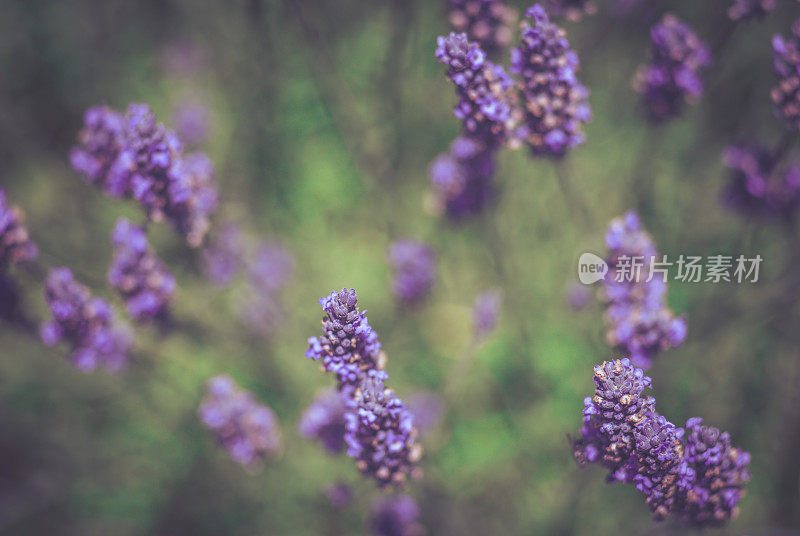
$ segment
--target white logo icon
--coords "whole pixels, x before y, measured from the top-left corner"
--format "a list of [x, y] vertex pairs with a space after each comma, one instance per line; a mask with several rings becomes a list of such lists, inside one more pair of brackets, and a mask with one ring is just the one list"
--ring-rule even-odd
[[585, 285], [590, 285], [605, 278], [608, 271], [608, 264], [600, 257], [590, 252], [586, 252], [580, 255], [578, 266], [578, 277], [580, 282]]

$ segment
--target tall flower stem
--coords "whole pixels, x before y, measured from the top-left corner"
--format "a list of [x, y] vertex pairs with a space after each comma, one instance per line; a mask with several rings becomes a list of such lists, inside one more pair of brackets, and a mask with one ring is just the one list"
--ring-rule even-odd
[[595, 219], [593, 215], [584, 200], [575, 190], [571, 180], [573, 178], [568, 165], [563, 159], [553, 163], [553, 168], [556, 176], [558, 185], [564, 198], [568, 210], [572, 215], [577, 214], [584, 228], [591, 229], [595, 223]]

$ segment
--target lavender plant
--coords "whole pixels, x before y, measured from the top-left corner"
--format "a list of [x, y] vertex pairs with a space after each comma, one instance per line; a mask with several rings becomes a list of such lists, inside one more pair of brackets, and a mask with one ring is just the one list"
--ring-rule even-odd
[[448, 37], [440, 36], [437, 41], [438, 47], [435, 54], [437, 60], [447, 66], [447, 77], [454, 85], [459, 101], [454, 110], [454, 115], [462, 120], [464, 135], [476, 140], [488, 149], [499, 147], [507, 140], [514, 121], [513, 110], [513, 81], [505, 72], [501, 65], [494, 64], [486, 58], [486, 54], [477, 43], [469, 41], [466, 34], [451, 33]]
[[584, 143], [583, 124], [591, 120], [591, 112], [588, 102], [588, 91], [578, 80], [576, 74], [579, 67], [578, 56], [570, 47], [564, 31], [551, 22], [544, 8], [540, 4], [535, 4], [525, 12], [526, 20], [522, 25], [521, 46], [511, 51], [511, 71], [519, 76], [520, 104], [524, 114], [522, 125], [516, 130], [515, 135], [529, 146], [533, 156], [563, 157], [569, 150]]
[[387, 258], [394, 275], [392, 283], [392, 289], [397, 299], [406, 305], [416, 305], [423, 301], [430, 293], [435, 283], [436, 271], [436, 265], [434, 252], [428, 245], [412, 239], [405, 238], [396, 241], [389, 246], [387, 253]]
[[103, 367], [111, 371], [120, 371], [127, 363], [127, 355], [132, 343], [130, 333], [115, 321], [113, 309], [107, 302], [97, 297], [93, 297], [89, 289], [75, 280], [71, 271], [64, 267], [51, 269], [45, 284], [45, 298], [53, 316], [41, 326], [41, 337], [46, 346], [53, 346], [62, 340], [70, 346], [72, 363], [83, 372], [92, 372], [98, 367]]
[[776, 114], [786, 125], [791, 130], [800, 130], [800, 18], [792, 25], [790, 37], [786, 38], [780, 35], [774, 35], [772, 40], [773, 56], [773, 69], [778, 83], [772, 90], [771, 95], [775, 108]]
[[251, 469], [257, 469], [264, 460], [279, 454], [282, 448], [282, 439], [276, 415], [269, 407], [259, 404], [250, 392], [237, 386], [233, 379], [227, 375], [221, 375], [208, 380], [206, 388], [206, 393], [198, 410], [199, 417], [205, 426], [213, 432], [217, 440], [225, 449], [233, 460]]
[[385, 386], [388, 376], [382, 369], [385, 361], [377, 335], [368, 323], [365, 313], [358, 309], [355, 289], [343, 289], [319, 300], [326, 315], [323, 319], [324, 336], [310, 338], [306, 356], [320, 363], [323, 369], [335, 375], [339, 389], [348, 399], [345, 417], [345, 440], [348, 455], [355, 459], [359, 470], [375, 479], [382, 488], [400, 484], [408, 477], [418, 474], [415, 464], [421, 455], [421, 446], [416, 443], [417, 432], [414, 427], [412, 415], [393, 391]]
[[604, 280], [601, 296], [607, 305], [605, 316], [608, 327], [606, 337], [610, 345], [631, 359], [636, 366], [648, 369], [655, 357], [663, 351], [681, 344], [686, 336], [687, 329], [685, 320], [681, 317], [675, 317], [672, 311], [665, 305], [666, 283], [664, 277], [653, 272], [658, 259], [657, 252], [653, 239], [642, 227], [637, 213], [630, 211], [623, 216], [611, 221], [606, 236], [606, 245], [609, 251], [607, 259], [609, 270]]
[[114, 255], [108, 275], [109, 282], [119, 293], [126, 303], [128, 312], [136, 321], [143, 323], [158, 319], [164, 319], [167, 314], [176, 286], [175, 278], [158, 258], [149, 246], [144, 229], [133, 224], [125, 218], [119, 218], [112, 234], [112, 243], [114, 247]]
[[650, 120], [656, 123], [664, 122], [680, 115], [687, 103], [691, 104], [699, 100], [703, 92], [703, 79], [702, 70], [711, 64], [712, 59], [710, 50], [691, 28], [672, 14], [667, 14], [651, 30], [651, 62], [638, 69], [634, 78], [634, 89], [641, 94], [643, 104]]
[[218, 200], [213, 175], [213, 166], [206, 156], [199, 153], [184, 155], [181, 145], [176, 135], [158, 122], [146, 104], [131, 104], [124, 116], [105, 106], [97, 106], [89, 109], [84, 116], [84, 127], [79, 134], [79, 144], [70, 151], [70, 160], [73, 168], [82, 174], [86, 183], [98, 185], [111, 197], [135, 199], [141, 206], [151, 221], [169, 220], [194, 248], [201, 244], [210, 226], [210, 216], [215, 211]]
[[642, 395], [644, 390], [651, 387], [653, 381], [626, 358], [606, 362], [594, 368], [595, 396], [584, 399], [583, 423], [579, 437], [572, 442], [573, 455], [580, 466], [596, 462], [609, 470], [607, 480], [633, 484], [643, 495], [656, 520], [660, 520], [671, 514], [691, 525], [699, 527], [718, 526], [737, 515], [739, 502], [744, 492], [743, 487], [749, 478], [747, 467], [750, 459], [748, 454], [731, 445], [729, 435], [714, 428], [701, 426], [702, 419], [694, 418], [686, 422], [687, 434], [656, 412], [654, 397]]
[[477, 42], [480, 47], [490, 55], [503, 50], [510, 44], [513, 36], [512, 26], [517, 18], [517, 13], [515, 9], [509, 6], [502, 0], [449, 0], [449, 19], [453, 29], [457, 32], [466, 34], [469, 40]]

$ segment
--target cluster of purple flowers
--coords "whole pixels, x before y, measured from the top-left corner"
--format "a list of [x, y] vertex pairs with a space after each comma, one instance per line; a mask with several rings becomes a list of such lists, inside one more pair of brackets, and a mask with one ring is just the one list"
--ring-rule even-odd
[[379, 498], [373, 505], [370, 521], [371, 532], [377, 536], [421, 536], [424, 532], [419, 522], [420, 509], [414, 499], [407, 495], [397, 494]]
[[643, 229], [637, 214], [632, 211], [612, 221], [606, 235], [606, 245], [609, 251], [607, 262], [610, 269], [604, 280], [602, 295], [607, 304], [606, 319], [608, 324], [607, 339], [610, 345], [628, 357], [638, 366], [646, 369], [660, 352], [683, 343], [687, 330], [685, 319], [675, 316], [665, 304], [666, 281], [652, 272], [657, 253], [653, 238]]
[[365, 313], [358, 309], [355, 289], [343, 289], [319, 300], [326, 315], [323, 319], [324, 336], [310, 338], [306, 356], [320, 363], [323, 369], [336, 375], [339, 390], [347, 399], [344, 438], [348, 455], [356, 460], [356, 465], [362, 472], [371, 476], [383, 487], [402, 483], [408, 476], [417, 474], [415, 463], [421, 455], [421, 446], [416, 443], [417, 432], [413, 425], [413, 418], [400, 399], [384, 385], [389, 376], [383, 370], [385, 358], [375, 332], [368, 323]]
[[34, 261], [38, 254], [38, 248], [31, 239], [27, 228], [24, 222], [24, 214], [18, 207], [8, 205], [5, 191], [0, 187], [0, 275], [6, 270], [9, 265]]
[[545, 6], [552, 17], [556, 19], [564, 18], [571, 21], [576, 22], [580, 21], [584, 16], [596, 14], [597, 10], [596, 4], [590, 0], [545, 0]]
[[319, 394], [303, 414], [298, 422], [298, 430], [303, 437], [318, 440], [330, 454], [339, 454], [344, 450], [345, 418], [349, 398], [347, 391], [340, 391], [332, 387]]
[[749, 19], [762, 19], [776, 8], [776, 0], [734, 0], [727, 13], [729, 17], [732, 21], [741, 21]]
[[567, 151], [583, 143], [585, 139], [582, 128], [583, 124], [591, 120], [591, 112], [588, 102], [588, 91], [578, 80], [576, 74], [580, 64], [577, 55], [571, 48], [564, 31], [552, 22], [541, 5], [536, 4], [527, 10], [526, 17], [531, 20], [523, 22], [521, 46], [511, 51], [511, 71], [520, 76], [521, 100], [524, 111], [524, 121], [515, 134], [528, 144], [534, 156], [563, 157]]
[[502, 0], [449, 0], [450, 8], [449, 19], [452, 26], [456, 32], [465, 33], [470, 40], [478, 43], [481, 48], [489, 54], [493, 54], [506, 48], [511, 42], [513, 35], [512, 27], [517, 17], [517, 11], [509, 6]]
[[84, 127], [79, 134], [79, 144], [71, 150], [70, 158], [73, 168], [83, 175], [86, 182], [100, 186], [107, 194], [115, 198], [132, 198], [141, 204], [149, 219], [156, 221], [169, 220], [192, 247], [201, 245], [210, 224], [210, 217], [216, 208], [218, 197], [213, 175], [213, 166], [206, 156], [199, 153], [184, 155], [178, 137], [159, 123], [146, 104], [131, 104], [123, 115], [105, 106], [98, 106], [88, 109], [84, 117]]
[[776, 162], [769, 150], [758, 144], [739, 144], [728, 146], [723, 154], [723, 162], [729, 170], [729, 182], [723, 193], [723, 201], [729, 207], [747, 216], [768, 219], [792, 220], [800, 207], [800, 167], [793, 165], [783, 169], [776, 169]]
[[280, 453], [282, 446], [281, 435], [276, 415], [269, 407], [260, 404], [250, 392], [237, 386], [233, 379], [225, 374], [213, 378], [208, 381], [206, 394], [198, 410], [199, 416], [204, 425], [214, 432], [219, 443], [226, 449], [233, 460], [248, 467], [257, 467], [262, 460]]
[[502, 293], [498, 290], [490, 290], [477, 295], [475, 301], [473, 308], [473, 333], [476, 340], [482, 340], [492, 333], [496, 327], [502, 306], [503, 298]]
[[780, 35], [775, 35], [772, 40], [773, 54], [773, 70], [778, 80], [776, 86], [772, 89], [771, 96], [776, 109], [776, 113], [786, 124], [789, 129], [794, 130], [800, 129], [800, 18], [793, 23], [790, 36], [786, 38]]
[[711, 51], [691, 28], [672, 14], [666, 14], [662, 20], [651, 29], [651, 62], [639, 68], [634, 78], [634, 87], [642, 96], [643, 103], [650, 119], [655, 122], [662, 122], [678, 116], [686, 104], [696, 101], [701, 97], [703, 90], [702, 70], [711, 64]]
[[643, 494], [657, 521], [670, 513], [695, 526], [718, 526], [737, 515], [737, 503], [743, 495], [743, 486], [749, 478], [747, 466], [751, 456], [731, 445], [729, 435], [715, 428], [702, 426], [699, 418], [689, 419], [686, 424], [688, 435], [655, 411], [655, 398], [642, 394], [653, 383], [642, 370], [633, 366], [628, 359], [617, 359], [594, 367], [595, 396], [584, 399], [583, 422], [579, 437], [572, 442], [574, 456], [580, 466], [596, 462], [609, 470], [607, 480], [633, 484]]
[[127, 362], [127, 354], [132, 342], [129, 332], [115, 322], [114, 313], [110, 305], [105, 301], [97, 297], [92, 297], [90, 290], [76, 281], [68, 268], [55, 268], [50, 271], [45, 284], [45, 297], [53, 317], [41, 326], [41, 336], [44, 343], [50, 347], [63, 340], [70, 345], [72, 352], [72, 361], [81, 371], [90, 372], [100, 366], [112, 371], [119, 371]]
[[492, 179], [496, 166], [495, 150], [488, 150], [486, 146], [476, 139], [460, 136], [451, 145], [449, 152], [440, 155], [431, 163], [430, 176], [434, 189], [437, 212], [442, 212], [452, 219], [457, 220], [480, 212], [494, 201], [495, 191]]
[[435, 56], [439, 62], [447, 65], [447, 77], [454, 84], [459, 100], [454, 110], [456, 117], [462, 120], [464, 135], [475, 139], [489, 149], [501, 146], [508, 138], [513, 121], [513, 91], [514, 83], [501, 66], [488, 60], [485, 53], [477, 43], [469, 41], [465, 33], [452, 33], [447, 37], [439, 36]]
[[431, 247], [421, 242], [410, 239], [400, 239], [391, 244], [387, 252], [388, 261], [394, 273], [392, 288], [395, 295], [400, 301], [407, 305], [415, 305], [424, 300], [430, 293], [435, 283], [436, 271], [435, 255]]
[[167, 313], [172, 296], [176, 288], [176, 280], [149, 247], [145, 230], [120, 217], [112, 234], [112, 243], [114, 247], [114, 255], [108, 275], [109, 284], [116, 288], [125, 301], [130, 315], [139, 322], [147, 322], [157, 318], [163, 318]]

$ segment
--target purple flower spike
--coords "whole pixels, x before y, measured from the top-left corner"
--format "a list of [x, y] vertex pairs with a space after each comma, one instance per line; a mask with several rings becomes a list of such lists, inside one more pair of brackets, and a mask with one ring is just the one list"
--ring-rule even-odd
[[256, 469], [265, 458], [278, 456], [282, 447], [282, 439], [276, 415], [269, 407], [259, 404], [250, 392], [237, 386], [230, 376], [221, 375], [208, 380], [206, 394], [198, 410], [199, 418], [205, 426], [214, 432], [217, 440], [235, 462]]
[[776, 5], [776, 0], [734, 0], [731, 6], [728, 10], [728, 15], [731, 20], [736, 22], [750, 19], [754, 19], [758, 20], [762, 19], [775, 9]]
[[476, 297], [473, 309], [473, 333], [476, 340], [482, 340], [492, 333], [496, 327], [502, 305], [502, 293], [498, 290], [492, 290], [480, 294]]
[[773, 69], [778, 83], [772, 90], [771, 96], [776, 110], [776, 115], [784, 121], [787, 127], [792, 130], [800, 130], [800, 18], [792, 25], [791, 34], [788, 38], [778, 35], [773, 36], [772, 44], [773, 48]]
[[301, 417], [298, 426], [300, 434], [304, 437], [318, 440], [330, 454], [339, 454], [344, 450], [345, 414], [349, 397], [347, 392], [330, 388], [319, 394]]
[[346, 386], [353, 390], [360, 385], [362, 377], [370, 371], [377, 371], [382, 368], [385, 361], [377, 335], [369, 324], [365, 313], [358, 309], [356, 292], [352, 289], [343, 289], [338, 292], [334, 292], [319, 301], [327, 315], [323, 319], [324, 337], [310, 337], [306, 357], [319, 361], [323, 369], [336, 375], [341, 390]]
[[586, 398], [580, 437], [572, 442], [574, 456], [580, 465], [597, 462], [610, 470], [608, 480], [634, 484], [644, 497], [656, 520], [662, 520], [670, 513], [695, 527], [718, 526], [737, 515], [737, 505], [743, 494], [743, 486], [749, 478], [749, 455], [731, 446], [729, 435], [711, 427], [701, 426], [702, 419], [694, 418], [686, 422], [686, 433], [656, 412], [654, 398], [641, 396], [643, 389], [651, 386], [651, 381], [641, 369], [633, 367], [627, 359], [606, 362], [594, 368], [595, 396]]
[[0, 275], [12, 264], [25, 263], [34, 261], [38, 255], [38, 248], [31, 239], [27, 228], [24, 222], [24, 213], [17, 207], [8, 205], [5, 191], [0, 187]]
[[366, 377], [362, 381], [349, 403], [346, 417], [346, 426], [345, 439], [348, 455], [356, 460], [356, 465], [362, 473], [372, 476], [382, 488], [404, 483], [407, 478], [415, 472], [414, 464], [419, 460], [422, 452], [421, 447], [416, 442], [417, 432], [413, 424], [413, 417], [393, 391], [385, 387], [382, 379], [374, 377]]
[[495, 189], [492, 180], [496, 166], [496, 150], [475, 139], [461, 136], [452, 143], [449, 152], [438, 156], [432, 163], [429, 171], [434, 190], [438, 211], [444, 212], [447, 217], [453, 220], [458, 220], [479, 213], [485, 208], [492, 204], [495, 198]]
[[109, 283], [118, 291], [125, 301], [130, 315], [139, 322], [147, 322], [157, 318], [162, 318], [166, 315], [176, 287], [176, 280], [149, 247], [145, 230], [120, 217], [112, 234], [112, 243], [114, 247], [114, 256], [108, 275]]
[[409, 495], [391, 495], [377, 499], [372, 508], [370, 523], [372, 534], [379, 536], [421, 536], [424, 532], [419, 522], [420, 511], [416, 502]]
[[118, 371], [126, 365], [128, 351], [132, 343], [130, 333], [115, 322], [113, 310], [109, 304], [100, 298], [92, 297], [89, 289], [75, 281], [69, 268], [54, 268], [50, 272], [45, 283], [45, 298], [53, 316], [41, 326], [41, 336], [44, 343], [50, 347], [63, 340], [71, 347], [73, 364], [84, 372], [92, 372], [98, 367], [103, 367], [111, 371]]
[[449, 20], [455, 31], [461, 33], [466, 33], [469, 40], [477, 42], [481, 48], [489, 54], [493, 54], [504, 49], [510, 44], [513, 34], [512, 27], [517, 17], [517, 11], [510, 7], [502, 0], [449, 0], [450, 8]]
[[559, 19], [563, 18], [573, 22], [579, 22], [584, 16], [596, 14], [597, 10], [596, 4], [590, 0], [545, 0], [545, 7], [553, 19]]
[[603, 282], [602, 297], [607, 305], [605, 316], [608, 327], [606, 337], [610, 345], [631, 359], [634, 365], [647, 369], [657, 355], [666, 350], [680, 345], [685, 338], [687, 330], [685, 320], [681, 317], [675, 317], [672, 311], [665, 305], [666, 283], [662, 275], [654, 271], [655, 263], [660, 261], [653, 239], [642, 227], [637, 214], [631, 211], [611, 221], [606, 237], [606, 244], [609, 250], [607, 260], [609, 270]]
[[519, 83], [524, 111], [523, 124], [516, 130], [516, 136], [530, 147], [531, 153], [535, 156], [563, 157], [569, 150], [584, 143], [583, 124], [591, 120], [591, 112], [588, 102], [588, 90], [578, 81], [576, 73], [579, 67], [578, 55], [572, 50], [563, 30], [551, 22], [543, 7], [537, 3], [526, 11], [526, 19], [522, 25], [521, 46], [511, 51], [511, 72], [522, 77]]
[[[414, 427], [412, 414], [392, 391], [384, 386], [389, 376], [382, 370], [385, 360], [375, 333], [369, 325], [365, 315], [358, 309], [355, 289], [343, 289], [319, 300], [326, 314], [323, 320], [324, 337], [311, 337], [306, 357], [319, 361], [323, 369], [336, 375], [340, 395], [347, 399], [344, 439], [348, 455], [356, 460], [357, 467], [365, 474], [375, 479], [382, 488], [401, 485], [409, 476], [417, 477], [420, 471], [414, 466], [423, 451], [416, 441], [417, 431]], [[313, 435], [318, 426], [308, 426], [309, 434]], [[317, 420], [328, 422], [328, 417]]]
[[703, 91], [703, 83], [702, 70], [711, 64], [711, 51], [690, 27], [671, 14], [666, 14], [662, 20], [651, 29], [651, 63], [639, 68], [634, 79], [634, 87], [641, 95], [650, 120], [654, 122], [662, 122], [678, 116], [687, 103], [693, 103], [700, 99]]
[[713, 427], [703, 426], [701, 418], [690, 418], [686, 424], [686, 460], [695, 476], [691, 492], [687, 494], [680, 506], [679, 516], [690, 524], [698, 527], [713, 526], [721, 526], [729, 519], [735, 518], [738, 514], [738, 503], [744, 494], [743, 486], [750, 478], [748, 467], [751, 455], [731, 445], [730, 435]]
[[430, 293], [434, 285], [436, 274], [436, 265], [434, 252], [429, 246], [421, 242], [410, 239], [401, 239], [391, 244], [386, 255], [394, 275], [392, 286], [395, 296], [406, 305], [416, 305], [423, 301]]
[[459, 101], [454, 110], [454, 115], [462, 120], [464, 135], [480, 141], [486, 148], [495, 148], [505, 143], [515, 119], [513, 115], [513, 82], [500, 65], [495, 64], [486, 59], [486, 54], [477, 43], [470, 42], [465, 34], [451, 33], [448, 37], [438, 36], [436, 55], [437, 60], [447, 66], [447, 77], [454, 84]]
[[124, 116], [104, 106], [88, 109], [84, 119], [85, 125], [79, 135], [79, 145], [72, 149], [70, 157], [73, 168], [84, 176], [86, 182], [100, 186], [109, 195], [116, 198], [132, 198], [140, 204], [151, 221], [167, 220], [185, 237], [190, 246], [198, 248], [208, 230], [210, 217], [217, 205], [217, 193], [213, 177], [213, 167], [206, 156], [198, 153], [185, 156], [176, 135], [159, 124], [147, 104], [131, 104]]

